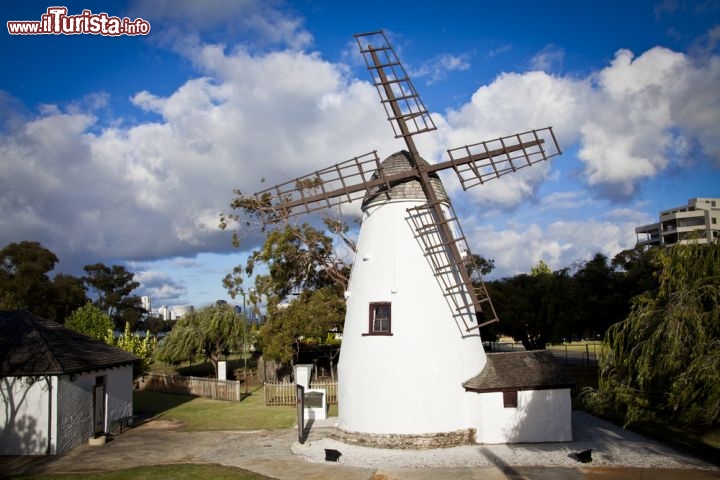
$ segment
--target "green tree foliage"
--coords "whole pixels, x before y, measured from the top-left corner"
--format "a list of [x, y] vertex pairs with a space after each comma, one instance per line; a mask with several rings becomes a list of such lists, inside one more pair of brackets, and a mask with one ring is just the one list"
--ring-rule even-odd
[[24, 309], [50, 319], [55, 319], [55, 312], [52, 305], [53, 295], [53, 286], [48, 274], [55, 266], [58, 260], [54, 253], [47, 249], [37, 242], [24, 241], [17, 243], [12, 243], [0, 250], [0, 307], [4, 309]]
[[240, 352], [243, 348], [243, 343], [247, 334], [244, 323], [246, 320], [244, 315], [237, 314], [232, 306], [225, 304], [215, 304], [188, 313], [180, 318], [158, 349], [158, 359], [168, 363], [175, 364], [185, 361], [192, 361], [198, 358], [203, 358], [212, 362], [216, 374], [219, 361], [232, 352]]
[[[254, 280], [255, 290], [250, 296], [251, 303], [255, 305], [261, 297], [265, 300], [267, 311], [263, 326], [258, 333], [258, 345], [266, 358], [289, 362], [295, 361], [300, 347], [307, 339], [325, 339], [330, 328], [341, 330], [344, 318], [344, 292], [348, 284], [350, 267], [339, 253], [338, 244], [342, 243], [348, 250], [355, 251], [355, 243], [348, 235], [348, 225], [337, 219], [323, 218], [325, 230], [321, 230], [306, 223], [295, 225], [288, 223], [281, 214], [264, 201], [244, 196], [237, 192], [237, 197], [231, 206], [241, 211], [247, 220], [243, 225], [250, 226], [250, 219], [259, 220], [263, 225], [262, 230], [266, 232], [266, 238], [262, 246], [251, 254], [245, 266], [238, 266], [222, 281], [233, 299], [243, 291], [243, 279], [254, 275], [262, 266], [268, 274], [256, 275]], [[221, 228], [226, 228], [228, 219], [241, 223], [239, 214], [221, 218]], [[234, 233], [234, 242], [237, 246], [238, 236]], [[287, 307], [286, 299], [294, 297]]]
[[280, 301], [295, 291], [318, 288], [333, 284], [347, 286], [350, 268], [336, 253], [333, 238], [308, 224], [296, 225], [285, 224], [283, 228], [279, 228], [269, 231], [261, 248], [253, 252], [244, 267], [236, 267], [232, 273], [227, 275], [223, 282], [233, 299], [241, 291], [244, 275], [252, 276], [261, 264], [266, 266], [269, 274], [255, 283], [260, 295], [271, 296]]
[[136, 332], [132, 332], [129, 323], [126, 323], [124, 331], [121, 335], [113, 339], [111, 344], [116, 346], [137, 356], [141, 360], [133, 366], [133, 374], [134, 378], [138, 378], [147, 375], [154, 360], [155, 351], [157, 346], [157, 338], [148, 332], [143, 336]]
[[501, 334], [508, 335], [521, 342], [527, 350], [545, 349], [548, 343], [559, 343], [572, 330], [571, 323], [573, 318], [572, 281], [566, 269], [550, 273], [540, 271], [535, 275], [522, 274], [491, 283], [488, 289], [500, 321], [496, 328]]
[[141, 305], [141, 300], [139, 296], [131, 294], [140, 284], [134, 280], [134, 273], [127, 271], [125, 267], [120, 265], [107, 266], [101, 263], [84, 266], [86, 275], [83, 279], [87, 286], [93, 290], [96, 296], [95, 305], [106, 312], [119, 328], [126, 323], [130, 323], [132, 330], [140, 319], [143, 312]]
[[266, 358], [295, 363], [302, 344], [321, 344], [328, 341], [328, 332], [341, 330], [345, 313], [345, 303], [339, 286], [326, 286], [316, 290], [306, 290], [288, 304], [273, 305], [269, 310], [265, 321], [261, 327], [259, 339], [263, 354]]
[[107, 314], [89, 302], [87, 304], [72, 312], [65, 322], [66, 327], [93, 338], [113, 344], [112, 340], [114, 325]]
[[88, 301], [86, 305], [72, 312], [66, 321], [65, 326], [73, 330], [122, 349], [135, 355], [141, 360], [133, 366], [133, 374], [134, 378], [146, 375], [154, 359], [154, 354], [157, 342], [156, 338], [147, 332], [144, 336], [131, 331], [129, 323], [125, 325], [124, 333], [115, 338], [114, 331], [114, 324], [107, 314]]
[[720, 245], [687, 244], [659, 250], [653, 259], [659, 270], [658, 287], [634, 298], [631, 312], [627, 319], [612, 326], [605, 337], [608, 352], [602, 357], [599, 390], [588, 394], [588, 404], [601, 414], [623, 412], [626, 424], [657, 417], [676, 420], [688, 424], [717, 425], [720, 419]]
[[530, 275], [535, 277], [546, 274], [551, 274], [552, 272], [551, 268], [541, 259], [537, 264], [531, 267]]
[[89, 300], [86, 294], [86, 289], [84, 283], [81, 278], [70, 275], [59, 273], [53, 278], [54, 299], [53, 304], [56, 316], [55, 321], [62, 324], [72, 312], [86, 304]]
[[37, 242], [24, 241], [17, 243], [12, 243], [0, 250], [0, 309], [23, 309], [62, 324], [66, 317], [74, 310], [84, 305], [87, 301], [85, 287], [80, 279], [71, 275], [59, 274], [51, 280], [48, 274], [54, 269], [58, 259], [55, 254]]
[[586, 262], [573, 276], [577, 309], [576, 334], [585, 337], [594, 337], [605, 332], [609, 326], [624, 319], [629, 314], [631, 293], [621, 288], [623, 275], [615, 270], [608, 261], [608, 257], [601, 253], [597, 253], [592, 259]]

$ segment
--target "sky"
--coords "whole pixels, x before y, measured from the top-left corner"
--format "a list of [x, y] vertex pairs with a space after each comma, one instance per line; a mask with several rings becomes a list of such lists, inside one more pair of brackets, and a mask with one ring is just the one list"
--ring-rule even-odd
[[147, 35], [11, 35], [4, 26], [0, 41], [0, 247], [24, 240], [37, 241], [59, 256], [56, 272], [83, 275], [82, 266], [98, 262], [125, 265], [142, 285], [134, 293], [151, 296], [153, 305], [206, 305], [222, 298], [236, 304], [222, 287], [222, 278], [263, 240], [257, 228], [240, 227], [240, 247], [232, 247], [230, 233], [219, 229], [219, 213], [229, 213], [234, 189], [248, 194], [375, 150], [382, 159], [405, 147], [394, 137], [352, 34], [384, 30], [439, 129], [415, 137], [421, 155], [430, 162], [444, 161], [447, 149], [551, 125], [564, 154], [549, 161], [464, 192], [453, 178], [442, 176], [473, 252], [496, 261], [490, 280], [524, 273], [541, 260], [554, 269], [577, 265], [599, 252], [611, 257], [636, 243], [635, 227], [657, 221], [658, 213], [698, 197], [720, 197], [720, 0], [551, 1], [430, 1], [238, 0], [70, 1], [62, 3], [10, 0], [1, 8], [2, 21], [41, 20], [51, 6], [66, 6], [68, 15], [99, 14], [148, 22]]

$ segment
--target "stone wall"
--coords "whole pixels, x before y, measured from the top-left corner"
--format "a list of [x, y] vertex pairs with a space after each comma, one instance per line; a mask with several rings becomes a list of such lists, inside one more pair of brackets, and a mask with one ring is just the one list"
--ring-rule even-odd
[[446, 432], [422, 434], [379, 434], [355, 432], [350, 432], [338, 429], [330, 436], [342, 442], [356, 445], [383, 448], [406, 449], [424, 449], [452, 447], [462, 445], [471, 445], [475, 444], [475, 429], [466, 429], [450, 432]]

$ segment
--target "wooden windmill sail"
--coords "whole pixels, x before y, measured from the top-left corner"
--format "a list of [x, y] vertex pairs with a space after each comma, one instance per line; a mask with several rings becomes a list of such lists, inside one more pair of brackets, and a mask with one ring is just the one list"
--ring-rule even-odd
[[435, 164], [429, 164], [421, 159], [413, 139], [414, 135], [435, 130], [436, 126], [383, 32], [379, 31], [355, 35], [396, 138], [402, 138], [406, 145], [410, 168], [402, 171], [387, 171], [374, 151], [254, 194], [259, 204], [264, 207], [270, 221], [340, 205], [372, 195], [388, 194], [394, 186], [415, 179], [421, 186], [428, 203], [407, 209], [417, 240], [423, 247], [425, 255], [457, 318], [461, 319], [466, 332], [498, 320], [482, 280], [474, 282], [465, 265], [465, 258], [470, 251], [453, 208], [446, 197], [439, 198], [432, 181], [440, 171], [449, 170], [455, 172], [464, 190], [548, 159], [561, 153], [551, 127], [538, 129], [448, 150], [448, 160]]

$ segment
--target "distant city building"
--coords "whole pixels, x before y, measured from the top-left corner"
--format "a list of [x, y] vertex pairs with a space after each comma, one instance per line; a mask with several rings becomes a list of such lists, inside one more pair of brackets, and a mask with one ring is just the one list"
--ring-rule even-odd
[[193, 305], [183, 305], [171, 307], [164, 305], [157, 309], [157, 316], [161, 318], [166, 321], [176, 320], [180, 318], [190, 312], [195, 310]]
[[146, 310], [148, 313], [152, 311], [151, 298], [150, 296], [142, 296], [141, 298], [141, 302], [142, 308]]
[[172, 310], [168, 307], [164, 305], [160, 307], [159, 306], [158, 311], [159, 317], [166, 321], [172, 320]]
[[637, 243], [643, 245], [655, 245], [662, 246], [693, 241], [700, 243], [711, 243], [720, 239], [720, 198], [694, 198], [689, 200], [687, 205], [661, 211], [659, 215], [659, 222], [638, 227], [635, 230], [637, 237]]
[[177, 306], [173, 307], [173, 319], [177, 319], [193, 311], [194, 309], [195, 308], [191, 305], [185, 305], [181, 306]]

